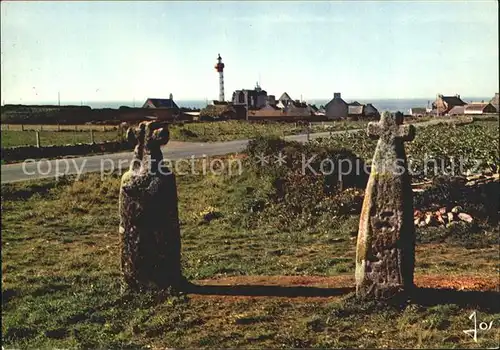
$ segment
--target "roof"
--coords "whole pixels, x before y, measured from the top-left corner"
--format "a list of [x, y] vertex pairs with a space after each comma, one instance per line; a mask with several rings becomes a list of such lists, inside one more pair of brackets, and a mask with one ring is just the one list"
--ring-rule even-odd
[[364, 106], [360, 105], [361, 106], [353, 105], [349, 105], [348, 108], [348, 114], [353, 115], [362, 115], [363, 113]]
[[459, 115], [464, 114], [465, 108], [465, 106], [454, 106], [448, 113], [448, 114], [453, 115]]
[[148, 102], [149, 102], [156, 108], [173, 108], [177, 109], [179, 108], [172, 99], [152, 98], [148, 98], [145, 103], [144, 102], [143, 108], [147, 108], [148, 106]]
[[358, 101], [354, 101], [354, 102], [347, 104], [350, 106], [361, 106], [361, 105]]
[[461, 100], [459, 96], [441, 96], [442, 100], [448, 104], [448, 106], [462, 106], [467, 104], [465, 102]]
[[324, 107], [326, 108], [324, 109], [328, 108], [329, 105], [333, 103], [340, 103], [348, 105], [347, 104], [341, 97], [335, 97], [327, 103]]
[[465, 109], [467, 111], [481, 111], [485, 109], [491, 103], [471, 103], [467, 105], [466, 104]]
[[292, 101], [294, 100], [290, 101], [293, 106], [297, 108], [307, 108], [307, 104], [299, 101]]
[[284, 92], [279, 99], [279, 101], [285, 101], [292, 100], [290, 96], [285, 92]]
[[308, 105], [308, 106], [312, 111], [317, 112], [318, 111], [318, 107], [317, 107], [314, 105]]

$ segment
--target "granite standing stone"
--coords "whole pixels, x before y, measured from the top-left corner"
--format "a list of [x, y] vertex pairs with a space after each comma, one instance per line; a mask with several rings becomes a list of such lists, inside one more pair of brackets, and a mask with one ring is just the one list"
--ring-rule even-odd
[[142, 122], [137, 130], [129, 129], [126, 136], [130, 142], [137, 142], [135, 149], [135, 155], [129, 169], [122, 177], [119, 202], [121, 245], [121, 266], [125, 281], [133, 289], [164, 289], [170, 287], [179, 287], [181, 280], [180, 252], [181, 246], [178, 213], [178, 201], [175, 176], [163, 163], [163, 157], [160, 146], [167, 143], [169, 139], [168, 129], [156, 121]]
[[411, 125], [402, 125], [404, 116], [400, 113], [392, 114], [384, 112], [379, 122], [372, 122], [368, 124], [367, 132], [369, 136], [379, 138], [373, 159], [371, 173], [367, 185], [360, 219], [356, 253], [356, 293], [359, 298], [382, 299], [390, 298], [398, 294], [409, 292], [413, 286], [414, 263], [415, 257], [415, 235], [413, 217], [413, 197], [410, 178], [407, 168], [407, 162], [403, 142], [413, 140], [415, 133], [415, 128]]

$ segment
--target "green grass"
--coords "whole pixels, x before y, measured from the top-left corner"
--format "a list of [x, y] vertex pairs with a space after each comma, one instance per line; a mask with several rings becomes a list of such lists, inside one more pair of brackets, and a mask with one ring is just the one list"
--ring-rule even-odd
[[[229, 120], [231, 121], [195, 123], [187, 123], [182, 126], [176, 125], [171, 126], [170, 130], [173, 140], [205, 142], [226, 141], [241, 139], [250, 139], [259, 136], [275, 136], [279, 137], [298, 134], [307, 133], [307, 126], [298, 126], [294, 123], [264, 123]], [[314, 123], [309, 132], [333, 131], [350, 129], [365, 128], [368, 123], [365, 121], [340, 121], [336, 122]]]
[[[91, 143], [91, 138], [90, 131], [79, 131], [75, 132], [67, 131], [40, 131], [40, 142], [42, 146], [55, 145], [63, 145], [81, 143]], [[1, 133], [1, 147], [3, 148], [19, 146], [36, 145], [36, 131], [24, 131], [2, 130]], [[94, 131], [94, 141], [97, 143], [107, 141], [118, 141], [119, 139], [117, 130], [113, 131]]]
[[[175, 347], [359, 347], [471, 347], [496, 345], [495, 333], [483, 334], [476, 345], [460, 331], [471, 328], [467, 316], [477, 308], [473, 306], [438, 305], [430, 308], [417, 305], [368, 311], [344, 298], [327, 302], [271, 298], [226, 300], [222, 298], [194, 298], [190, 295], [169, 297], [148, 293], [134, 294], [123, 289], [120, 273], [117, 205], [119, 182], [117, 175], [102, 180], [93, 173], [79, 182], [46, 180], [37, 182], [2, 186], [2, 296], [2, 332], [5, 345], [11, 347], [137, 347], [149, 345]], [[304, 229], [281, 232], [265, 224], [251, 229], [241, 218], [250, 216], [236, 202], [253, 197], [248, 189], [262, 186], [258, 179], [249, 174], [240, 177], [220, 177], [178, 176], [178, 186], [182, 241], [183, 274], [190, 280], [245, 275], [273, 275], [320, 276], [353, 275], [355, 237], [358, 221], [358, 215], [332, 218], [314, 231]], [[497, 247], [493, 245], [470, 250], [458, 244], [426, 243], [418, 246], [416, 272], [496, 276]], [[479, 308], [481, 320], [500, 322], [500, 314]], [[203, 216], [207, 210], [220, 212], [221, 217], [204, 224]]]
[[[7, 348], [31, 348], [204, 347], [302, 347], [477, 348], [497, 346], [500, 339], [497, 331], [479, 333], [477, 343], [462, 332], [473, 326], [468, 316], [476, 310], [479, 322], [500, 322], [499, 308], [479, 306], [471, 299], [467, 303], [441, 302], [430, 300], [395, 307], [356, 302], [348, 295], [326, 299], [316, 298], [235, 297], [182, 295], [172, 296], [150, 292], [132, 293], [124, 288], [121, 277], [118, 225], [118, 195], [120, 178], [117, 174], [102, 178], [97, 174], [86, 174], [78, 182], [71, 179], [47, 180], [2, 185], [2, 328], [3, 342]], [[315, 203], [304, 200], [300, 215], [286, 217], [286, 230], [279, 215], [291, 202], [280, 203], [274, 196], [276, 188], [271, 175], [261, 176], [251, 167], [246, 166], [242, 176], [190, 175], [177, 177], [181, 228], [183, 273], [189, 280], [216, 279], [232, 276], [354, 276], [355, 245], [359, 216], [356, 211], [349, 213], [316, 212], [309, 207]], [[496, 282], [498, 270], [498, 226], [479, 216], [475, 225], [448, 230], [443, 228], [417, 230], [416, 274], [448, 277], [454, 275], [489, 278]], [[330, 202], [318, 196], [316, 202], [331, 205], [350, 204], [354, 197], [347, 195]], [[472, 135], [482, 138], [483, 132], [467, 126], [457, 139], [459, 143]], [[353, 146], [370, 153], [371, 144], [361, 141]], [[435, 145], [427, 141], [418, 152], [424, 152]], [[428, 129], [419, 135], [427, 139], [433, 129]], [[291, 188], [291, 193], [314, 194], [309, 192]], [[206, 220], [206, 213], [216, 213], [211, 220]], [[482, 147], [490, 147], [488, 142], [477, 142]]]

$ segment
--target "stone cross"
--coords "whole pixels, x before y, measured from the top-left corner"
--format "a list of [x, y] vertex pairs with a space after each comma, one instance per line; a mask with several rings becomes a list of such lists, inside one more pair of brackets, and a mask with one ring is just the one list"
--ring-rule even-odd
[[399, 112], [394, 115], [388, 112], [384, 112], [379, 122], [372, 122], [368, 124], [367, 132], [370, 137], [379, 138], [373, 158], [371, 172], [367, 185], [360, 219], [356, 252], [356, 295], [361, 298], [383, 299], [390, 298], [398, 294], [409, 292], [413, 286], [413, 280], [415, 253], [415, 235], [413, 219], [413, 197], [410, 178], [407, 167], [407, 162], [403, 142], [413, 140], [415, 133], [414, 125], [403, 125], [403, 115]]
[[169, 138], [168, 128], [157, 121], [142, 122], [137, 129], [128, 129], [127, 134], [128, 142], [136, 142], [135, 154], [129, 169], [122, 177], [119, 202], [121, 246], [121, 266], [125, 281], [133, 289], [165, 289], [169, 287], [179, 288], [182, 279], [180, 261], [180, 251], [181, 247], [178, 211], [178, 201], [175, 176], [165, 165], [160, 147], [168, 142]]

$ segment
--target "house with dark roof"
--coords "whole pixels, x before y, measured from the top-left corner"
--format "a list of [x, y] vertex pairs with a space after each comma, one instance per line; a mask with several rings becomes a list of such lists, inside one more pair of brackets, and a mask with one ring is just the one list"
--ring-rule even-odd
[[288, 92], [284, 92], [278, 100], [277, 106], [282, 109], [286, 108], [287, 107], [289, 103], [293, 102], [292, 98], [286, 93]]
[[292, 101], [294, 100], [290, 100], [284, 109], [284, 113], [285, 112], [287, 116], [296, 117], [310, 117], [312, 114], [307, 104], [298, 100]]
[[267, 104], [268, 100], [267, 92], [264, 89], [263, 91], [257, 83], [256, 86], [253, 90], [246, 89], [238, 90], [233, 91], [232, 101], [234, 105], [244, 105], [250, 109], [259, 109]]
[[142, 108], [171, 108], [177, 110], [179, 110], [179, 108], [174, 101], [173, 98], [172, 94], [169, 95], [171, 96], [167, 99], [163, 98], [148, 98], [143, 105]]
[[364, 110], [364, 117], [367, 118], [379, 118], [380, 116], [380, 114], [378, 110], [370, 103], [369, 103], [365, 105]]
[[325, 106], [325, 114], [328, 119], [338, 119], [347, 118], [348, 114], [348, 105], [341, 97], [341, 93], [334, 93], [334, 96], [332, 100], [328, 102]]
[[467, 103], [462, 100], [461, 101], [460, 95], [450, 96], [445, 96], [439, 93], [436, 99], [432, 104], [432, 108], [437, 111], [437, 115], [446, 115], [453, 107], [458, 106], [465, 106], [466, 104]]

